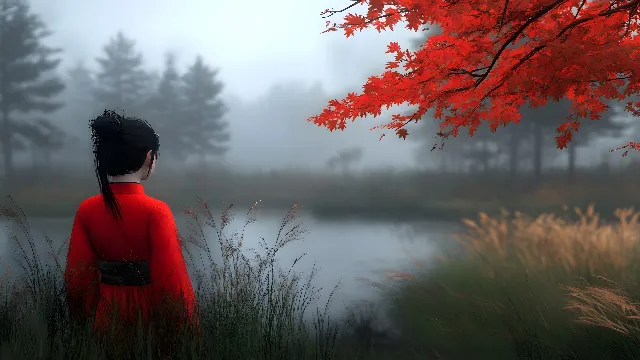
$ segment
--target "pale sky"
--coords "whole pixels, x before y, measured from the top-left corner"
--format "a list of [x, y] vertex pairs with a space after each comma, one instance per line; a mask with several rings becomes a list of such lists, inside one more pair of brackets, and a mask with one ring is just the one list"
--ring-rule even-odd
[[[310, 86], [318, 82], [335, 97], [342, 97], [348, 90], [358, 90], [368, 75], [380, 73], [391, 56], [383, 54], [389, 41], [398, 41], [405, 44], [416, 34], [404, 29], [395, 32], [381, 33], [371, 30], [346, 39], [342, 33], [320, 34], [325, 28], [325, 20], [319, 15], [323, 9], [343, 7], [350, 2], [346, 0], [279, 0], [273, 1], [247, 0], [243, 1], [165, 0], [33, 0], [33, 9], [44, 17], [54, 34], [51, 38], [53, 44], [64, 48], [64, 67], [71, 66], [76, 60], [85, 60], [87, 65], [94, 66], [103, 45], [119, 30], [135, 40], [150, 66], [161, 69], [164, 53], [168, 50], [178, 53], [178, 62], [183, 68], [199, 53], [211, 64], [219, 68], [221, 79], [226, 83], [226, 94], [248, 101], [257, 99], [278, 83], [295, 82]], [[380, 120], [361, 120], [344, 134], [332, 137], [344, 139], [341, 144], [328, 146], [324, 159], [340, 148], [352, 146], [365, 146], [364, 166], [411, 165], [414, 143], [396, 139], [390, 134], [380, 143], [380, 133], [368, 130]], [[229, 153], [232, 160], [246, 158], [240, 150], [245, 144], [240, 139], [248, 137], [255, 139], [250, 133], [252, 125], [235, 120], [232, 130], [239, 144]], [[308, 158], [281, 164], [281, 166], [296, 166], [310, 163]], [[267, 140], [261, 145], [263, 154], [270, 146]], [[315, 128], [321, 138], [325, 138], [324, 129]], [[324, 161], [319, 158], [311, 162], [319, 163]], [[255, 160], [263, 164], [267, 159]]]
[[[326, 21], [318, 15], [325, 8], [349, 4], [348, 0], [279, 0], [267, 2], [256, 0], [222, 2], [199, 0], [168, 1], [164, 0], [113, 0], [109, 1], [75, 0], [35, 0], [33, 8], [47, 19], [47, 23], [55, 32], [52, 41], [63, 46], [73, 44], [73, 53], [66, 52], [65, 58], [69, 60], [95, 57], [110, 37], [120, 30], [137, 41], [149, 64], [161, 68], [164, 54], [167, 50], [178, 52], [182, 64], [189, 61], [198, 53], [221, 69], [221, 77], [226, 81], [229, 91], [247, 98], [254, 97], [267, 90], [273, 83], [285, 80], [303, 80], [309, 83], [320, 81], [329, 88], [337, 89], [353, 80], [357, 82], [365, 75], [356, 73], [349, 76], [347, 72], [361, 72], [386, 62], [384, 54], [386, 44], [396, 39], [404, 42], [412, 33], [407, 30], [380, 34], [373, 30], [359, 34], [354, 38], [346, 39], [341, 33], [321, 34]], [[333, 55], [335, 51], [349, 54], [350, 62], [341, 64], [336, 62]]]

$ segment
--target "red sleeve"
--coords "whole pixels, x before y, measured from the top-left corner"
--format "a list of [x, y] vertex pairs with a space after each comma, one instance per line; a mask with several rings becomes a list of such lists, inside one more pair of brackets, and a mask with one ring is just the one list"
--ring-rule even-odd
[[98, 300], [99, 284], [99, 270], [98, 259], [93, 249], [90, 244], [87, 233], [81, 219], [81, 210], [79, 209], [75, 217], [72, 229], [67, 257], [66, 267], [64, 275], [67, 293], [67, 300], [71, 316], [79, 316], [83, 308], [85, 315], [89, 315], [91, 310], [93, 310]]
[[154, 209], [150, 216], [149, 225], [150, 255], [150, 269], [152, 285], [158, 296], [168, 295], [184, 301], [188, 315], [195, 320], [196, 300], [194, 292], [183, 255], [176, 224], [170, 209], [163, 203]]

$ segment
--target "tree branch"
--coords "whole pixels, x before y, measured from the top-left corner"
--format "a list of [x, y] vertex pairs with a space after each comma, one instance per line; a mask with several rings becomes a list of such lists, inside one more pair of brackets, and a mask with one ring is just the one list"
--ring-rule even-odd
[[487, 67], [478, 68], [474, 70], [470, 71], [463, 69], [455, 68], [450, 70], [450, 74], [459, 75], [469, 75], [473, 77], [481, 77], [485, 75], [483, 74], [478, 74], [475, 72], [483, 71], [488, 69], [488, 65]]
[[328, 18], [338, 13], [341, 13], [350, 9], [354, 7], [362, 2], [362, 0], [349, 0], [353, 2], [354, 3], [344, 8], [339, 10], [335, 10], [327, 9], [321, 13], [322, 18]]
[[[561, 37], [566, 32], [574, 28], [579, 25], [603, 16], [607, 16], [629, 9], [639, 8], [640, 0], [634, 0], [628, 4], [604, 11], [592, 16], [574, 21], [561, 30], [556, 39]], [[528, 53], [509, 70], [507, 74], [513, 72], [527, 60], [529, 59], [538, 52], [546, 47], [546, 44], [535, 47]], [[483, 96], [481, 101], [485, 99], [504, 84], [508, 75], [505, 75], [499, 83]], [[476, 88], [486, 77], [486, 76], [482, 78], [479, 78], [476, 82]], [[491, 69], [491, 64], [490, 67], [485, 74], [488, 75], [488, 73]], [[496, 56], [497, 56], [501, 53], [499, 52]], [[492, 62], [493, 65], [496, 62]], [[494, 60], [497, 61], [496, 57]]]
[[497, 62], [502, 54], [510, 44], [515, 42], [518, 38], [532, 23], [536, 21], [554, 8], [567, 0], [558, 0], [553, 3], [543, 8], [526, 21], [523, 25], [510, 36], [503, 44], [498, 51], [494, 56], [490, 64], [485, 72], [482, 77], [478, 78], [475, 85], [477, 87], [486, 79], [491, 71], [495, 66]]
[[[501, 18], [499, 22], [499, 27], [497, 33], [498, 36], [502, 30], [503, 27], [505, 22], [506, 16], [507, 11], [509, 3], [509, 0], [505, 0], [505, 2], [502, 13]], [[585, 1], [587, 0], [582, 0]]]

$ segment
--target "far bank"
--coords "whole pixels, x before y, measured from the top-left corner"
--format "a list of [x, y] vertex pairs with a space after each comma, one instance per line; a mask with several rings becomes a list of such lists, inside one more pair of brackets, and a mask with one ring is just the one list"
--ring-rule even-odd
[[[534, 216], [543, 213], [552, 213], [562, 216], [573, 213], [573, 207], [583, 208], [594, 203], [597, 211], [605, 218], [611, 218], [616, 208], [640, 207], [640, 191], [636, 184], [637, 175], [631, 170], [615, 173], [585, 172], [569, 183], [563, 173], [551, 173], [538, 180], [523, 178], [512, 180], [504, 174], [496, 173], [480, 175], [413, 172], [398, 173], [388, 172], [363, 173], [356, 176], [346, 177], [333, 174], [287, 171], [272, 172], [240, 173], [197, 169], [190, 172], [161, 172], [144, 184], [146, 193], [168, 203], [176, 213], [198, 204], [198, 198], [202, 198], [213, 207], [221, 209], [233, 204], [238, 211], [246, 210], [258, 201], [265, 210], [286, 211], [295, 203], [299, 204], [304, 212], [319, 218], [333, 220], [356, 219], [415, 221], [458, 221], [463, 218], [473, 218], [480, 212], [498, 216], [503, 210], [518, 211]], [[86, 198], [98, 193], [97, 182], [90, 172], [56, 171], [56, 173], [42, 171], [38, 173], [23, 173], [11, 188], [0, 188], [0, 195], [5, 199], [8, 194], [29, 216], [46, 217], [69, 217], [74, 215], [79, 204]]]

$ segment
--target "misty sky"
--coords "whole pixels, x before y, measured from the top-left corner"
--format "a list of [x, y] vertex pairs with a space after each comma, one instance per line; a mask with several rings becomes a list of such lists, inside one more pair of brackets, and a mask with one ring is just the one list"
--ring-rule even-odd
[[[136, 41], [149, 66], [161, 70], [164, 53], [169, 50], [178, 54], [178, 62], [183, 68], [199, 53], [209, 62], [220, 69], [220, 76], [226, 85], [226, 95], [250, 101], [260, 98], [272, 87], [280, 83], [292, 83], [310, 87], [319, 82], [332, 97], [338, 97], [350, 90], [357, 90], [368, 75], [379, 73], [388, 59], [384, 52], [389, 41], [398, 40], [406, 44], [416, 34], [404, 29], [391, 33], [378, 33], [374, 30], [359, 34], [354, 38], [346, 39], [341, 33], [321, 34], [326, 22], [319, 15], [324, 8], [341, 7], [350, 2], [343, 0], [323, 0], [301, 1], [297, 0], [224, 2], [200, 0], [171, 1], [165, 0], [123, 0], [101, 1], [71, 0], [33, 0], [33, 9], [42, 16], [55, 33], [51, 38], [53, 44], [64, 48], [64, 67], [71, 66], [75, 61], [84, 60], [88, 66], [93, 67], [103, 45], [120, 29]], [[328, 131], [306, 123], [303, 117], [299, 121], [317, 133], [318, 139], [328, 139], [325, 153], [313, 161], [317, 166], [342, 147], [365, 146], [364, 166], [410, 165], [413, 161], [413, 143], [401, 141], [389, 135], [380, 143], [379, 134], [368, 129], [380, 122], [361, 121], [344, 134], [322, 134]], [[283, 146], [283, 141], [277, 139], [293, 136], [285, 124], [256, 124], [257, 119], [230, 119], [234, 141], [228, 156], [232, 161], [242, 163], [249, 158], [243, 148], [260, 147], [265, 158], [253, 158], [252, 166], [272, 161], [285, 152], [269, 154], [268, 148]], [[295, 161], [284, 160], [279, 167], [309, 165], [309, 159], [300, 158]], [[273, 141], [259, 138], [272, 134]], [[265, 134], [264, 129], [270, 129], [275, 133]], [[252, 133], [252, 127], [261, 129]], [[294, 141], [290, 147], [299, 146]]]
[[[44, 16], [56, 32], [54, 40], [69, 49], [65, 59], [93, 59], [105, 42], [119, 30], [136, 39], [149, 64], [161, 68], [165, 50], [175, 51], [183, 64], [199, 53], [222, 69], [221, 74], [230, 91], [248, 98], [257, 96], [268, 89], [274, 82], [293, 79], [302, 79], [308, 82], [320, 81], [334, 89], [362, 79], [362, 71], [384, 60], [380, 53], [393, 36], [381, 36], [375, 32], [347, 42], [339, 33], [320, 35], [325, 21], [318, 15], [323, 8], [349, 3], [344, 0], [301, 1], [285, 0], [267, 2], [252, 0], [237, 2], [226, 2], [199, 0], [174, 1], [136, 0], [91, 1], [73, 0], [36, 0], [33, 8]], [[338, 64], [332, 57], [334, 51], [347, 52], [339, 57], [350, 57], [350, 63]]]

